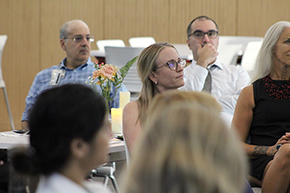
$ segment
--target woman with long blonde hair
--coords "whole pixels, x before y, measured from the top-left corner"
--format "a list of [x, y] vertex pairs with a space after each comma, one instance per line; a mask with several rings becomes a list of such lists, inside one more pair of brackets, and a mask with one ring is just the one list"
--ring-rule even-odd
[[183, 74], [183, 68], [186, 64], [185, 60], [180, 58], [178, 53], [174, 46], [170, 44], [166, 43], [155, 43], [144, 49], [141, 53], [138, 59], [137, 65], [138, 71], [139, 76], [143, 84], [140, 96], [136, 101], [131, 102], [125, 106], [123, 113], [123, 132], [124, 136], [129, 152], [133, 149], [133, 147], [141, 132], [142, 132], [141, 127], [145, 122], [147, 109], [153, 98], [156, 94], [161, 93], [168, 90], [176, 89], [184, 85]]

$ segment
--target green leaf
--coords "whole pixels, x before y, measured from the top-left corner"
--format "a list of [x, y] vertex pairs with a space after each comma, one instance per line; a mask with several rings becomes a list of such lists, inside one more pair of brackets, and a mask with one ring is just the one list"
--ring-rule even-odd
[[128, 61], [126, 65], [122, 66], [120, 69], [120, 75], [122, 78], [123, 79], [124, 79], [128, 72], [131, 67], [136, 60], [137, 60], [138, 56], [135, 57], [129, 61]]
[[[124, 79], [132, 65], [134, 64], [138, 57], [137, 55], [136, 57], [135, 57], [126, 63], [126, 65], [122, 66], [119, 70], [120, 76], [116, 73], [115, 77], [114, 75], [114, 80], [104, 79], [100, 76], [97, 78], [100, 83], [100, 86], [102, 91], [102, 95], [106, 101], [106, 105], [109, 111], [109, 109], [111, 109], [112, 102], [119, 90], [122, 85]], [[94, 90], [98, 91], [97, 90], [97, 86], [93, 78], [89, 76], [89, 80], [92, 82], [88, 82], [88, 84], [93, 86]], [[115, 92], [114, 92], [112, 97], [110, 97], [111, 85], [115, 86]], [[106, 65], [104, 64], [99, 64], [95, 63], [95, 68], [96, 70], [100, 69], [100, 65]], [[109, 106], [109, 102], [111, 102], [110, 104]]]

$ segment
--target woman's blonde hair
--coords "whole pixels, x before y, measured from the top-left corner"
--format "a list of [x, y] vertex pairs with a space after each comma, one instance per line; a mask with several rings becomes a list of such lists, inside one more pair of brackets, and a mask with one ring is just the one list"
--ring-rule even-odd
[[272, 25], [267, 31], [264, 37], [263, 42], [258, 54], [256, 61], [255, 72], [251, 82], [255, 82], [255, 81], [268, 75], [270, 72], [272, 66], [273, 54], [273, 49], [275, 48], [277, 40], [278, 40], [281, 34], [285, 28], [290, 28], [290, 22], [286, 21], [281, 21]]
[[220, 106], [213, 97], [206, 93], [195, 92], [169, 91], [155, 97], [148, 111], [148, 116], [145, 123], [144, 132], [138, 145], [135, 154], [132, 154], [132, 161], [125, 179], [124, 192], [129, 193], [140, 193], [144, 192], [165, 193], [193, 192], [222, 193], [243, 192], [245, 183], [245, 178], [247, 170], [246, 156], [233, 130], [229, 130], [226, 125], [219, 116]]
[[174, 46], [165, 42], [160, 42], [162, 43], [157, 43], [153, 44], [146, 48], [142, 51], [138, 58], [137, 66], [138, 74], [140, 78], [143, 85], [141, 91], [139, 99], [137, 101], [139, 112], [138, 121], [139, 119], [141, 124], [143, 123], [146, 117], [146, 112], [149, 105], [154, 95], [155, 88], [156, 86], [155, 85], [149, 77], [152, 72], [156, 70], [157, 64], [157, 59], [160, 53], [163, 49], [167, 47], [171, 47], [175, 49]]

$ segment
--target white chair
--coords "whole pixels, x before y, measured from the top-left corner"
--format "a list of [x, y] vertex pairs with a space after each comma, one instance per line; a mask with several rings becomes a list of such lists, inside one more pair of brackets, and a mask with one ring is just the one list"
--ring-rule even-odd
[[252, 41], [262, 41], [263, 39], [263, 37], [249, 36], [219, 36], [219, 46], [228, 45], [237, 44], [241, 44], [243, 45], [241, 50], [239, 54], [239, 55], [243, 55], [243, 53], [248, 43]]
[[218, 56], [219, 61], [227, 65], [237, 65], [237, 61], [239, 56], [239, 54], [242, 49], [243, 45], [241, 44], [220, 44], [218, 48], [219, 55]]
[[252, 41], [254, 42], [249, 42], [246, 48], [242, 57], [241, 65], [250, 75], [251, 77], [254, 71], [256, 62], [257, 56], [262, 44], [262, 41]]
[[[140, 54], [143, 49], [144, 48], [124, 47], [111, 47], [107, 46], [106, 48], [105, 46], [106, 59], [106, 63], [114, 65], [120, 68], [126, 64], [129, 61]], [[134, 94], [140, 92], [142, 87], [142, 84], [137, 72], [137, 62], [135, 62], [131, 67], [126, 76], [123, 83], [130, 92]], [[131, 99], [132, 101], [132, 96]]]
[[261, 193], [261, 188], [259, 187], [252, 187], [253, 192], [256, 193]]
[[0, 35], [0, 88], [4, 89], [3, 90], [4, 95], [7, 109], [10, 121], [11, 128], [14, 132], [15, 129], [13, 120], [12, 115], [10, 109], [6, 87], [5, 83], [3, 79], [2, 72], [2, 68], [1, 63], [2, 65], [2, 55], [5, 44], [7, 39], [7, 35]]
[[156, 43], [155, 39], [152, 37], [133, 37], [129, 39], [129, 43], [131, 47], [138, 47], [143, 48], [147, 47], [152, 44]]
[[115, 177], [114, 176], [114, 172], [116, 171], [116, 167], [115, 162], [110, 163], [112, 164], [111, 166], [107, 166], [107, 165], [94, 169], [91, 171], [89, 176], [92, 180], [94, 176], [95, 177], [100, 177], [104, 178], [104, 180], [103, 182], [105, 187], [107, 187], [109, 179], [111, 180], [113, 186], [116, 193], [119, 193], [119, 188]]
[[172, 44], [176, 49], [178, 52], [180, 56], [180, 58], [184, 58], [188, 60], [193, 60], [193, 56], [192, 52], [189, 48], [187, 44]]
[[105, 46], [112, 46], [121, 47], [125, 47], [125, 44], [123, 40], [119, 39], [109, 39], [105, 40], [100, 40], [96, 41], [96, 45], [98, 46], [99, 50], [105, 51], [103, 50], [105, 50]]
[[130, 160], [130, 155], [127, 144], [126, 145], [126, 140], [124, 136], [125, 150], [126, 158], [127, 168], [129, 168]]

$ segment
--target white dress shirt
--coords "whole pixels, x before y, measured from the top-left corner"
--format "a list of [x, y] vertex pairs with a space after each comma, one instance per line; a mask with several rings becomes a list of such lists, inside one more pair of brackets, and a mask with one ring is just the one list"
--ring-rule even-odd
[[46, 177], [47, 176], [41, 176], [37, 188], [36, 193], [111, 193], [111, 191], [98, 182], [90, 182], [84, 181], [83, 187], [64, 176], [59, 173], [54, 173], [50, 175]]
[[[216, 65], [217, 67], [210, 70], [212, 78], [212, 87], [211, 94], [216, 98], [223, 108], [221, 115], [225, 120], [229, 126], [230, 126], [236, 104], [239, 95], [241, 91], [244, 87], [249, 85], [250, 81], [250, 77], [246, 70], [242, 66], [226, 65], [217, 60], [207, 68], [210, 69], [211, 65]], [[194, 60], [191, 65], [187, 66], [184, 70], [184, 77], [185, 85], [180, 89], [187, 91], [193, 90], [194, 91], [202, 91], [208, 72], [208, 70], [201, 66], [197, 65]]]

